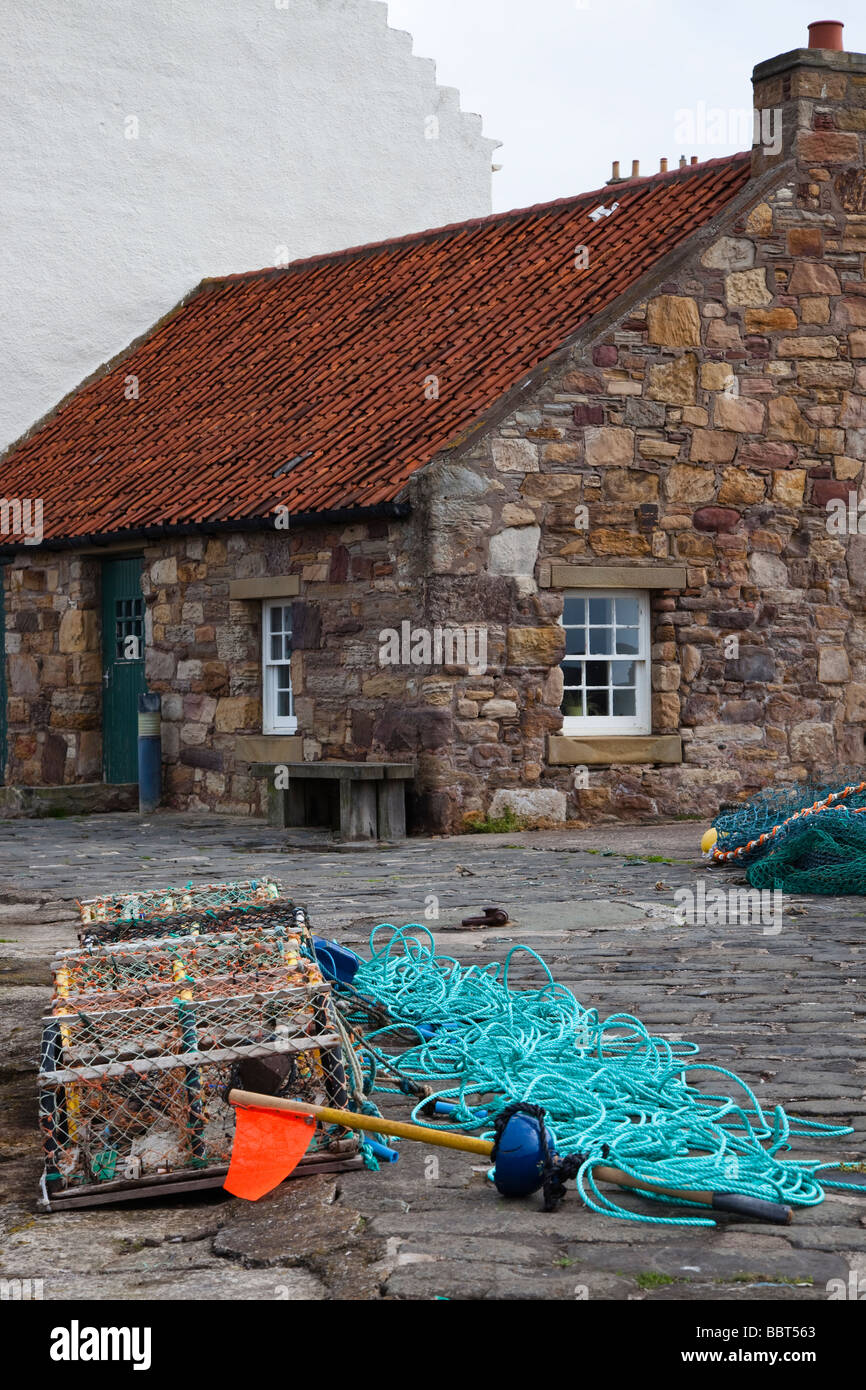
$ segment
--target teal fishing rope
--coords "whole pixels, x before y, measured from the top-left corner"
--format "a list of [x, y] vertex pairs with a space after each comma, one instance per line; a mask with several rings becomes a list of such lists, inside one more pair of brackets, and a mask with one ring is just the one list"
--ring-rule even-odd
[[[582, 1199], [593, 1211], [632, 1221], [691, 1226], [714, 1226], [708, 1217], [654, 1217], [627, 1210], [598, 1188], [593, 1171], [605, 1163], [615, 1164], [635, 1178], [674, 1188], [731, 1192], [802, 1207], [820, 1204], [829, 1186], [864, 1191], [854, 1183], [817, 1182], [816, 1171], [833, 1165], [823, 1160], [786, 1160], [791, 1138], [852, 1134], [851, 1128], [791, 1117], [778, 1105], [768, 1117], [751, 1088], [731, 1070], [697, 1061], [698, 1044], [652, 1036], [638, 1018], [619, 1013], [600, 1021], [597, 1011], [585, 1009], [567, 987], [556, 983], [544, 960], [528, 947], [514, 946], [503, 963], [468, 967], [437, 953], [431, 932], [417, 923], [401, 929], [383, 923], [370, 934], [371, 959], [359, 967], [351, 989], [343, 992], [351, 1016], [351, 996], [383, 1005], [394, 1023], [364, 1035], [365, 1091], [388, 1090], [377, 1082], [382, 1066], [410, 1081], [428, 1083], [435, 1094], [417, 1105], [411, 1118], [419, 1125], [461, 1131], [476, 1130], [512, 1102], [525, 1101], [544, 1106], [559, 1154], [587, 1154], [575, 1181]], [[547, 982], [534, 989], [516, 989], [508, 979], [517, 953], [530, 956], [543, 970]], [[720, 1075], [742, 1092], [742, 1099], [696, 1090], [689, 1079], [699, 1072]], [[429, 1106], [439, 1100], [457, 1107], [446, 1119], [430, 1122]], [[396, 1052], [395, 1032], [411, 1029], [420, 1040]], [[654, 1201], [671, 1201], [667, 1197], [641, 1193]]]

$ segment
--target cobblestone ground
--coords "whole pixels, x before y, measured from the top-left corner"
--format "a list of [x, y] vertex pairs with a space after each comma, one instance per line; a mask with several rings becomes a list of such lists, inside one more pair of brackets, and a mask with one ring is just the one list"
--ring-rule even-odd
[[[427, 896], [439, 896], [439, 947], [467, 963], [501, 959], [515, 941], [532, 945], [586, 1006], [638, 1014], [654, 1032], [697, 1040], [706, 1058], [746, 1077], [766, 1107], [782, 1101], [792, 1113], [853, 1124], [854, 1136], [822, 1142], [821, 1155], [843, 1163], [866, 1157], [866, 1004], [864, 1000], [865, 899], [786, 899], [782, 929], [680, 927], [673, 921], [674, 891], [704, 875], [729, 887], [731, 875], [707, 870], [696, 850], [701, 827], [689, 825], [408, 841], [404, 846], [341, 850], [295, 839], [255, 821], [160, 814], [144, 824], [132, 815], [0, 823], [0, 958], [3, 1028], [0, 1276], [43, 1278], [45, 1298], [391, 1299], [468, 1298], [826, 1300], [829, 1279], [866, 1278], [866, 1195], [834, 1196], [820, 1207], [798, 1212], [789, 1229], [732, 1222], [709, 1231], [656, 1227], [603, 1218], [584, 1209], [573, 1192], [555, 1215], [542, 1214], [537, 1199], [503, 1204], [468, 1156], [440, 1151], [438, 1179], [425, 1178], [426, 1149], [404, 1144], [400, 1163], [377, 1174], [362, 1172], [291, 1182], [254, 1207], [221, 1193], [45, 1216], [34, 1209], [41, 1165], [34, 1109], [40, 1014], [48, 996], [49, 962], [56, 948], [75, 944], [74, 898], [104, 891], [273, 874], [309, 905], [316, 929], [363, 950], [371, 925], [422, 920]], [[506, 928], [467, 932], [459, 919], [489, 905], [507, 907], [512, 919]], [[794, 1152], [815, 1157], [818, 1142]], [[866, 1187], [866, 1173], [845, 1173]]]

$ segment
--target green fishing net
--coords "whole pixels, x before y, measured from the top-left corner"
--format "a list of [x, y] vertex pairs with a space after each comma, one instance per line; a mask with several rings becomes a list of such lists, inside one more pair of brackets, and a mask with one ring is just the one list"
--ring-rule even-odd
[[833, 895], [866, 894], [866, 788], [862, 769], [848, 777], [826, 785], [811, 783], [766, 790], [739, 806], [723, 808], [713, 824], [718, 834], [716, 850], [726, 854], [739, 849], [739, 855], [723, 862], [744, 865], [748, 882], [754, 887], [791, 893]]

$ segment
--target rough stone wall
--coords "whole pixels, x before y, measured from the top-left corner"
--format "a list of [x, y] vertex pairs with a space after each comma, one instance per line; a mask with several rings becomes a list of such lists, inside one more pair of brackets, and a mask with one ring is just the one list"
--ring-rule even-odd
[[540, 535], [539, 516], [520, 491], [527, 478], [521, 440], [514, 434], [513, 445], [520, 457], [520, 472], [506, 477], [491, 459], [512, 458], [511, 425], [504, 426], [507, 435], [487, 440], [462, 461], [440, 461], [414, 479], [411, 492], [423, 548], [425, 622], [429, 629], [468, 629], [480, 624], [486, 635], [486, 669], [482, 674], [463, 666], [442, 666], [420, 679], [419, 699], [437, 711], [437, 723], [429, 722], [417, 783], [428, 825], [444, 833], [458, 829], [470, 818], [499, 808], [496, 792], [530, 789], [533, 814], [562, 819], [566, 802], [545, 771], [546, 735], [560, 729], [561, 678], [557, 665], [562, 649], [561, 630], [556, 621], [562, 604], [556, 595], [539, 590], [534, 576]]
[[[542, 816], [633, 816], [713, 814], [720, 803], [784, 778], [818, 777], [866, 761], [866, 541], [828, 533], [827, 502], [862, 492], [866, 447], [866, 181], [859, 149], [823, 145], [812, 163], [791, 166], [774, 188], [712, 238], [593, 344], [576, 350], [539, 390], [456, 460], [440, 463], [423, 479], [433, 532], [429, 554], [431, 616], [446, 607], [455, 618], [485, 612], [498, 662], [485, 682], [459, 677], [451, 685], [457, 743], [438, 755], [440, 777], [450, 779], [452, 827], [468, 812], [501, 808], [516, 787], [536, 792], [513, 803]], [[688, 587], [652, 597], [653, 733], [681, 733], [685, 747], [682, 766], [590, 768], [588, 788], [575, 790], [573, 769], [545, 765], [545, 735], [559, 730], [562, 594], [548, 587], [551, 561], [595, 564], [674, 562], [686, 567]], [[588, 530], [574, 528], [578, 506], [588, 508]], [[859, 168], [839, 166], [857, 154]]]
[[181, 808], [221, 808], [235, 813], [259, 809], [259, 788], [240, 768], [235, 772], [231, 749], [236, 733], [261, 731], [261, 715], [258, 632], [251, 622], [258, 604], [232, 604], [228, 598], [230, 577], [248, 577], [261, 557], [254, 536], [234, 535], [226, 538], [194, 537], [157, 543], [145, 549], [142, 585], [147, 612], [145, 669], [148, 688], [162, 695], [162, 744], [166, 803]]
[[[307, 528], [297, 532], [264, 531], [159, 543], [146, 549], [144, 587], [149, 623], [146, 670], [149, 689], [162, 693], [163, 749], [166, 795], [171, 805], [236, 813], [264, 811], [265, 786], [237, 754], [237, 735], [262, 733], [261, 652], [261, 600], [231, 600], [230, 580], [292, 574], [299, 578], [302, 593], [293, 603], [294, 643], [292, 677], [304, 758], [362, 760], [388, 755], [388, 744], [400, 744], [400, 712], [406, 690], [413, 694], [411, 674], [388, 675], [379, 667], [379, 631], [413, 615], [419, 589], [408, 542], [411, 528], [402, 522], [382, 520], [347, 526]], [[412, 749], [419, 743], [413, 727]]]
[[3, 570], [6, 618], [8, 748], [6, 781], [13, 785], [44, 786], [101, 780], [102, 771], [101, 712], [102, 694], [97, 565], [71, 553], [38, 553], [26, 550]]
[[[290, 532], [273, 530], [167, 539], [144, 546], [142, 588], [146, 605], [146, 679], [148, 688], [161, 694], [165, 804], [178, 808], [259, 814], [265, 809], [266, 787], [237, 752], [238, 735], [262, 733], [261, 601], [229, 598], [231, 580], [296, 575], [302, 594], [292, 601], [295, 643], [292, 674], [305, 759], [411, 758], [434, 737], [449, 738], [451, 726], [437, 714], [407, 710], [421, 696], [423, 682], [416, 671], [384, 670], [379, 663], [379, 631], [422, 618], [418, 548], [411, 522], [383, 520]], [[9, 738], [6, 780], [11, 785], [38, 787], [102, 780], [100, 560], [65, 552], [21, 551], [5, 569]]]

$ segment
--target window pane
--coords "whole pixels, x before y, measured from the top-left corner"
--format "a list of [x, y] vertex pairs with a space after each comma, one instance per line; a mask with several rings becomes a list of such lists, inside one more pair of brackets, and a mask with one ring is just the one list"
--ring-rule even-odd
[[629, 598], [616, 598], [616, 620], [619, 625], [638, 627], [639, 622], [639, 604], [637, 599]]
[[291, 667], [287, 665], [277, 669], [274, 674], [276, 686], [276, 709], [278, 718], [286, 718], [293, 715], [293, 705], [291, 691]]
[[613, 691], [613, 715], [622, 716], [634, 717], [636, 713], [636, 691], [632, 689], [621, 689]]
[[589, 628], [589, 643], [590, 653], [594, 655], [612, 655], [613, 629], [609, 628]]
[[564, 597], [563, 623], [566, 633], [566, 651], [561, 665], [564, 681], [562, 712], [565, 717], [577, 720], [636, 720], [638, 716], [638, 686], [646, 677], [647, 652], [643, 650], [643, 615], [641, 597], [612, 594], [578, 595]]
[[639, 630], [635, 628], [618, 628], [616, 632], [616, 655], [639, 655]]
[[564, 601], [563, 622], [564, 626], [584, 626], [586, 617], [586, 602], [584, 597], [575, 597], [567, 596]]
[[590, 690], [586, 691], [587, 715], [591, 717], [605, 717], [609, 715], [609, 693], [606, 689], [602, 690]]
[[289, 632], [291, 629], [291, 608], [287, 606], [277, 605], [269, 609], [270, 623], [270, 629], [271, 633], [276, 633]]
[[265, 608], [267, 644], [265, 650], [267, 663], [289, 662], [291, 656], [291, 605], [276, 604]]

